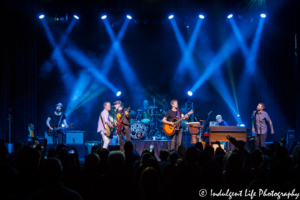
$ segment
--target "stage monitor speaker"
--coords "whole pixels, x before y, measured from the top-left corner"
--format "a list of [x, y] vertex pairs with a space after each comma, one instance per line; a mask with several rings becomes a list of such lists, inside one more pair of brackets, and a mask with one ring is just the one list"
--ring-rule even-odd
[[66, 134], [66, 144], [81, 144], [81, 145], [85, 144], [84, 139], [85, 139], [84, 137], [84, 133], [86, 132], [82, 131], [67, 131]]
[[247, 140], [247, 148], [248, 150], [252, 150], [255, 149], [255, 137], [251, 137], [253, 136], [249, 137], [248, 135]]

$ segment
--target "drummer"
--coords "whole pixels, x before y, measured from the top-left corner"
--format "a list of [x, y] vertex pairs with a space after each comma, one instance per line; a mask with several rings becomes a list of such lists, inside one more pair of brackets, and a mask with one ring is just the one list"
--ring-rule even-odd
[[139, 108], [139, 111], [143, 113], [144, 112], [150, 113], [149, 112], [149, 102], [146, 100], [144, 100], [143, 103], [143, 107]]
[[[150, 121], [151, 107], [150, 105], [149, 107], [149, 103], [148, 100], [144, 100], [143, 103], [143, 107], [139, 108], [139, 112], [138, 117], [140, 121], [146, 125], [148, 125]], [[152, 125], [153, 130], [155, 129], [155, 125], [153, 120]]]

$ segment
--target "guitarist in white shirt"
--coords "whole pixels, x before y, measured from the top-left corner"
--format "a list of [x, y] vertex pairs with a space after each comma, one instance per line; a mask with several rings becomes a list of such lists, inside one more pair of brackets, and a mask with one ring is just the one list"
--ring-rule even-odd
[[[168, 124], [174, 126], [175, 124], [176, 123], [170, 121], [175, 118], [180, 118], [186, 119], [189, 117], [184, 115], [181, 109], [178, 108], [178, 102], [175, 98], [173, 101], [172, 99], [170, 103], [172, 107], [172, 109], [167, 112], [162, 121], [163, 123]], [[171, 150], [174, 149], [175, 149], [175, 137], [177, 137], [176, 151], [181, 144], [182, 134], [182, 128], [181, 121], [179, 125], [179, 130], [175, 130], [175, 134], [171, 136]], [[169, 121], [166, 120], [168, 119]]]
[[104, 110], [101, 113], [99, 117], [97, 132], [100, 133], [103, 139], [103, 143], [102, 147], [106, 149], [107, 149], [108, 145], [110, 141], [109, 137], [108, 139], [108, 134], [106, 128], [105, 130], [105, 125], [108, 125], [112, 130], [113, 126], [110, 122], [109, 117], [109, 111], [111, 110], [111, 106], [110, 102], [106, 102], [102, 105], [104, 106]]

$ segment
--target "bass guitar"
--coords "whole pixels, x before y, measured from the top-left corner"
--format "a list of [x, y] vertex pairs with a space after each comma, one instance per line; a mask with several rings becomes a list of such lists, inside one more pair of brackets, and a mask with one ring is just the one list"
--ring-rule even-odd
[[[174, 119], [170, 122], [174, 122], [174, 127], [173, 125], [165, 124], [163, 125], [163, 129], [166, 134], [166, 135], [171, 136], [175, 133], [175, 130], [178, 130], [180, 122], [182, 122], [180, 121], [184, 119], [183, 118], [177, 119], [176, 118]], [[192, 109], [191, 111], [187, 113], [184, 117], [185, 119], [185, 117], [190, 115], [194, 112]]]
[[[125, 116], [125, 112], [124, 110], [123, 116], [122, 116], [118, 119], [117, 120], [117, 133], [121, 133], [121, 131], [124, 125], [123, 122], [123, 120]], [[130, 111], [130, 107], [126, 110], [129, 112]]]
[[[48, 136], [52, 136], [54, 134], [58, 131], [61, 130], [66, 129], [66, 127], [58, 127], [56, 124], [55, 126], [54, 124], [53, 129], [52, 131], [48, 126], [47, 129], [47, 134]], [[72, 128], [74, 125], [73, 123], [68, 126]]]

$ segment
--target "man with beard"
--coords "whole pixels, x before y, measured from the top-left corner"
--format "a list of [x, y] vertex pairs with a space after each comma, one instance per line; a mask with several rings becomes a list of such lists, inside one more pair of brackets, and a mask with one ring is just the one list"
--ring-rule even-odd
[[[65, 114], [61, 112], [63, 107], [63, 105], [62, 103], [58, 103], [57, 105], [56, 103], [56, 111], [55, 111], [48, 116], [46, 123], [50, 130], [53, 131], [52, 138], [53, 136], [53, 146], [56, 147], [59, 143], [65, 144], [66, 140], [66, 134], [65, 129], [58, 130], [54, 130], [53, 127], [62, 127], [63, 124], [64, 126], [64, 128], [68, 128], [70, 126], [67, 125], [66, 118]], [[50, 124], [51, 121], [51, 126]]]

